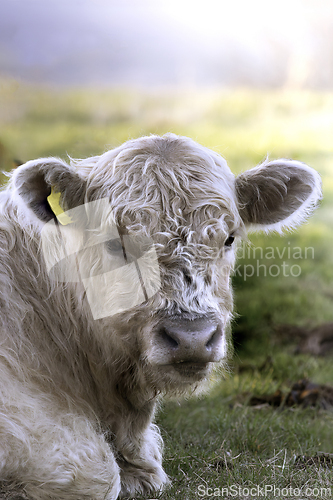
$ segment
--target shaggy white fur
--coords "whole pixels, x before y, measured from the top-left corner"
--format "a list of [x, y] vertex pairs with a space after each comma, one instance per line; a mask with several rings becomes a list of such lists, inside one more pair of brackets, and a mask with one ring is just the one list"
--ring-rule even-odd
[[[162, 467], [162, 440], [153, 420], [158, 400], [163, 394], [180, 395], [208, 386], [214, 369], [223, 365], [228, 349], [228, 326], [232, 313], [232, 295], [229, 276], [234, 262], [233, 238], [242, 235], [247, 227], [279, 230], [293, 227], [304, 219], [320, 198], [320, 179], [317, 173], [306, 165], [288, 160], [269, 161], [235, 178], [222, 157], [189, 139], [169, 134], [163, 137], [153, 136], [133, 140], [98, 157], [71, 161], [71, 166], [55, 157], [30, 161], [16, 170], [0, 196], [0, 478], [11, 483], [11, 491], [23, 489], [28, 498], [36, 500], [109, 500], [160, 489], [169, 481]], [[151, 245], [158, 261], [158, 288], [131, 307], [128, 301], [121, 312], [95, 319], [90, 308], [84, 281], [103, 274], [117, 258], [134, 263], [126, 269], [128, 284], [139, 277], [148, 289], [157, 274], [140, 276], [137, 262]], [[42, 232], [49, 221], [54, 229], [48, 253], [56, 255], [64, 235], [47, 200], [52, 188], [59, 192], [62, 209], [75, 215], [75, 207], [85, 207], [98, 200], [108, 200], [108, 208], [90, 213], [84, 208], [84, 222], [78, 221], [84, 242], [65, 263], [62, 272], [51, 272], [42, 243]], [[125, 297], [127, 291], [120, 287], [107, 285], [107, 293], [95, 288], [89, 292], [96, 302], [113, 304]], [[93, 233], [95, 243], [88, 243]], [[93, 217], [99, 220], [91, 226]]]

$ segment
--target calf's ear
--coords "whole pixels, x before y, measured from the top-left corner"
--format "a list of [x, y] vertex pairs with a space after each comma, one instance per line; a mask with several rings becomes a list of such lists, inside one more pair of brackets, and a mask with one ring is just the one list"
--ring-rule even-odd
[[316, 206], [322, 196], [320, 176], [315, 170], [301, 162], [281, 159], [264, 163], [239, 175], [236, 179], [236, 190], [240, 215], [244, 223], [252, 230], [276, 231], [280, 232], [284, 229], [292, 229], [303, 222]]
[[59, 203], [64, 211], [79, 205], [83, 203], [85, 191], [85, 180], [78, 174], [74, 168], [57, 158], [44, 158], [36, 160], [30, 161], [22, 165], [15, 170], [11, 180], [11, 184], [14, 192], [14, 196], [19, 203], [23, 203], [40, 221], [46, 222], [57, 217], [52, 209], [50, 204], [48, 198], [52, 191], [60, 193]]

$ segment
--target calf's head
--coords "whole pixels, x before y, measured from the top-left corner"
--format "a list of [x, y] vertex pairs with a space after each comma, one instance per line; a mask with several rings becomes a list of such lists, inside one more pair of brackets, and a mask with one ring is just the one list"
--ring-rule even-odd
[[[134, 359], [149, 375], [159, 389], [184, 388], [207, 378], [212, 368], [226, 357], [228, 338], [227, 332], [232, 312], [230, 276], [235, 256], [234, 246], [246, 230], [280, 231], [295, 227], [307, 217], [321, 196], [321, 184], [319, 176], [313, 169], [297, 161], [285, 160], [267, 161], [235, 178], [222, 157], [187, 138], [169, 134], [163, 137], [151, 136], [131, 141], [98, 157], [74, 161], [70, 166], [58, 159], [42, 159], [29, 162], [16, 170], [11, 181], [23, 226], [29, 225], [41, 237], [45, 263], [50, 279], [70, 283], [77, 292], [83, 289], [81, 312], [106, 350], [111, 347]], [[60, 193], [59, 203], [68, 216], [64, 226], [59, 222], [49, 202], [51, 188]]]

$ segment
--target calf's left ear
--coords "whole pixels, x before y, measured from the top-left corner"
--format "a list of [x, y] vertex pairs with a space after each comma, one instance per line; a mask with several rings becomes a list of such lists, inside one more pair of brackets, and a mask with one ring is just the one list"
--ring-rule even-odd
[[15, 170], [11, 180], [14, 193], [18, 199], [29, 211], [34, 218], [45, 223], [52, 219], [56, 219], [56, 214], [52, 209], [48, 200], [50, 194], [52, 189], [59, 194], [59, 202], [63, 211], [70, 209], [83, 203], [86, 186], [85, 180], [77, 173], [75, 169], [60, 159], [56, 158], [41, 158], [41, 159], [30, 161]]
[[253, 230], [276, 231], [280, 232], [284, 229], [292, 229], [303, 222], [316, 206], [322, 196], [321, 187], [321, 178], [315, 170], [301, 162], [281, 159], [264, 163], [239, 175], [236, 179], [236, 191], [240, 215], [246, 226]]

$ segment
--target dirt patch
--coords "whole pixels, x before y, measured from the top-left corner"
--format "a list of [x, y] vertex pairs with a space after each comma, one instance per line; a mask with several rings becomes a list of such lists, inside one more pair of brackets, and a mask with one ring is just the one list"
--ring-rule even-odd
[[274, 328], [275, 332], [281, 339], [295, 342], [295, 338], [299, 343], [295, 350], [295, 353], [306, 353], [321, 356], [333, 355], [333, 323], [324, 323], [326, 324], [319, 325], [313, 328], [302, 327], [291, 325], [279, 325]]
[[314, 467], [312, 466], [320, 467], [333, 468], [333, 454], [326, 454], [322, 453], [324, 454], [319, 454], [314, 456], [314, 457], [304, 455], [300, 455], [296, 457], [294, 465], [296, 467], [304, 469], [308, 467]]
[[265, 404], [276, 407], [284, 406], [289, 407], [297, 406], [306, 407], [320, 407], [326, 409], [333, 408], [333, 387], [325, 385], [315, 384], [305, 379], [293, 384], [289, 393], [284, 393], [279, 390], [275, 391], [273, 394], [258, 396], [252, 396], [249, 401], [249, 406], [260, 406]]

